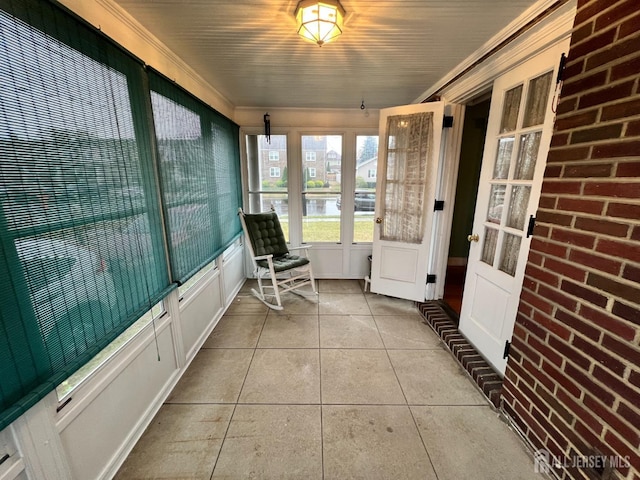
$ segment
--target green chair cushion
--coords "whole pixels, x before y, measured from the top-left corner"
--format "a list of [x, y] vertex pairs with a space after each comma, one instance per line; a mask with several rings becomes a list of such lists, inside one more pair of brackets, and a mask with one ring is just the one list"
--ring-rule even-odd
[[276, 212], [264, 212], [266, 213], [249, 214], [245, 214], [245, 221], [247, 229], [254, 252], [256, 256], [272, 254], [276, 257], [286, 256], [289, 252], [284, 235]]
[[[303, 266], [309, 263], [309, 258], [297, 256], [293, 255], [288, 254], [272, 258], [275, 272], [280, 272]], [[256, 262], [260, 267], [268, 268], [268, 260], [260, 260]]]

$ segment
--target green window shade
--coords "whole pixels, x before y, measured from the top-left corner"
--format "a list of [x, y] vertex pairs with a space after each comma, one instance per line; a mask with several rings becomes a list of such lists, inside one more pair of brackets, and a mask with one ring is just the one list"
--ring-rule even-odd
[[152, 137], [148, 120], [149, 103], [142, 66], [112, 44], [50, 3], [33, 0], [8, 1], [0, 1], [0, 190], [0, 430], [8, 424], [96, 354], [167, 293], [170, 288], [152, 154]]
[[237, 212], [241, 204], [240, 165], [238, 143], [238, 127], [158, 74], [150, 73], [149, 78], [159, 162], [159, 169], [171, 268], [173, 279], [182, 283], [215, 258], [239, 235], [241, 228]]

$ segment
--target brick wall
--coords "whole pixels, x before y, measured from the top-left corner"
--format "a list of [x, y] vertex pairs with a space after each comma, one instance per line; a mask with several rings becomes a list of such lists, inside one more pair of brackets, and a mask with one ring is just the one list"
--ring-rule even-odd
[[[561, 478], [616, 478], [640, 480], [640, 212], [640, 3], [636, 0], [579, 0], [569, 55], [542, 192], [535, 233], [528, 262], [503, 393], [502, 406], [535, 449], [543, 448], [567, 462], [567, 467], [558, 471]], [[621, 465], [602, 474], [572, 464], [579, 455], [590, 455], [594, 451], [629, 459], [630, 466]]]

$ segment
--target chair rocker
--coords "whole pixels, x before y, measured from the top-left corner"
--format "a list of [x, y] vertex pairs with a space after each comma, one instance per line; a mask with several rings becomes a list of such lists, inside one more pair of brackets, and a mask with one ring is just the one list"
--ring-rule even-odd
[[[239, 214], [254, 268], [254, 274], [258, 282], [259, 292], [252, 288], [252, 293], [267, 306], [275, 310], [283, 310], [280, 294], [290, 291], [297, 294], [305, 295], [294, 290], [310, 284], [313, 294], [317, 295], [315, 281], [311, 264], [306, 251], [311, 245], [288, 248], [278, 217], [275, 211], [253, 214], [246, 214], [239, 208]], [[300, 256], [290, 254], [290, 251], [302, 251]], [[271, 284], [263, 284], [263, 279], [270, 279]], [[266, 299], [275, 297], [275, 302]]]

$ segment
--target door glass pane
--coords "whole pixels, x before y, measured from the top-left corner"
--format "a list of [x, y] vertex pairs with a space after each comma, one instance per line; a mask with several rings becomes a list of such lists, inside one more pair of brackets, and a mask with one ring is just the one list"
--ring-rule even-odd
[[493, 264], [496, 248], [498, 234], [498, 230], [491, 228], [485, 227], [485, 231], [483, 247], [481, 261], [490, 265], [494, 265]]
[[529, 85], [524, 115], [523, 127], [528, 127], [536, 125], [541, 125], [544, 121], [552, 78], [552, 72], [548, 72], [532, 80]]
[[425, 216], [424, 202], [430, 193], [426, 191], [428, 162], [432, 161], [433, 121], [433, 114], [428, 112], [406, 115], [390, 116], [387, 121], [387, 162], [385, 180], [385, 203], [382, 210], [383, 225], [380, 237], [382, 240], [399, 241], [411, 243], [421, 243], [423, 237]]
[[509, 210], [507, 221], [507, 226], [521, 230], [524, 228], [525, 221], [529, 200], [531, 190], [531, 186], [513, 186], [510, 199]]
[[515, 137], [512, 136], [499, 139], [498, 149], [496, 159], [493, 176], [494, 179], [506, 179], [508, 176]]
[[303, 135], [301, 139], [302, 149], [301, 155], [302, 165], [303, 242], [340, 242], [340, 212], [336, 198], [341, 196], [342, 135]]
[[487, 221], [493, 223], [500, 224], [501, 221], [504, 204], [506, 185], [502, 184], [498, 184], [496, 185], [492, 185], [490, 195], [489, 206], [487, 216]]
[[358, 135], [356, 138], [356, 188], [354, 198], [354, 227], [353, 242], [373, 242], [374, 216], [376, 195], [377, 166], [378, 154], [378, 135], [366, 136]]
[[516, 170], [514, 174], [514, 179], [531, 180], [533, 179], [534, 172], [539, 150], [541, 136], [542, 132], [538, 131], [521, 136], [517, 162], [516, 166]]
[[517, 265], [521, 241], [521, 237], [507, 233], [505, 233], [503, 242], [499, 267], [500, 270], [512, 276], [514, 276]]
[[505, 95], [502, 115], [500, 133], [504, 133], [514, 131], [516, 128], [522, 91], [523, 87], [520, 85], [507, 91]]
[[288, 196], [287, 155], [287, 135], [271, 135], [269, 143], [267, 137], [263, 135], [246, 135], [248, 167], [249, 201], [248, 209], [249, 213], [267, 212], [273, 207], [277, 213], [287, 241], [289, 241]]

